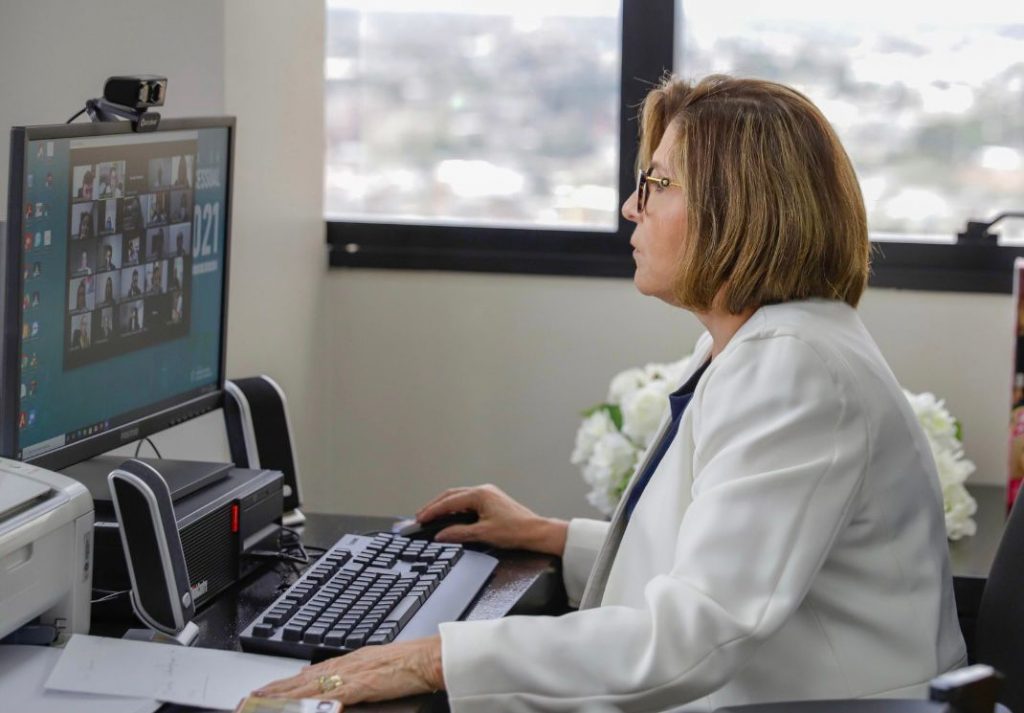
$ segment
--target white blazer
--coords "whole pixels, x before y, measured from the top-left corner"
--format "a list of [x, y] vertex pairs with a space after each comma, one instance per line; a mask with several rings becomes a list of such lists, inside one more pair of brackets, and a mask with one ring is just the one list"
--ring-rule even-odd
[[[679, 707], [705, 711], [728, 705], [795, 699], [923, 696], [929, 678], [966, 663], [965, 646], [957, 623], [937, 472], [926, 439], [894, 376], [854, 310], [840, 301], [813, 300], [762, 307], [745, 323], [701, 377], [677, 433], [625, 528], [621, 510], [608, 522], [572, 520], [563, 562], [567, 592], [577, 602], [589, 578], [583, 609], [560, 617], [511, 617], [499, 620], [449, 623], [441, 626], [443, 668], [452, 711], [595, 710], [656, 711]], [[704, 334], [689, 365], [690, 374], [708, 359], [712, 339]]]

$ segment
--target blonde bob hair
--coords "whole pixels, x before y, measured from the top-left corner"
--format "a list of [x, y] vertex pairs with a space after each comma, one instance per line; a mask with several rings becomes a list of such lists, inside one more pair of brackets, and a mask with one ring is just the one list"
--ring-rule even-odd
[[768, 304], [816, 297], [844, 301], [855, 307], [865, 287], [869, 270], [870, 250], [863, 199], [853, 167], [836, 134], [819, 110], [800, 92], [775, 82], [712, 75], [694, 84], [670, 77], [646, 96], [641, 109], [640, 168], [647, 168], [668, 126], [674, 126], [678, 139], [670, 159], [674, 174], [680, 178], [687, 203], [686, 231], [674, 292], [681, 306], [701, 311], [710, 310], [721, 290], [720, 306], [735, 314]]

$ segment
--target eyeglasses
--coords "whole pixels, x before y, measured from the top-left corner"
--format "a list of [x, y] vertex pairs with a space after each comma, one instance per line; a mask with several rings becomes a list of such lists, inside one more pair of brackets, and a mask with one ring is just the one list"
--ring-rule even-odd
[[671, 181], [668, 177], [659, 177], [651, 175], [652, 168], [645, 170], [639, 170], [636, 189], [637, 195], [637, 213], [643, 213], [645, 209], [648, 196], [648, 184], [653, 183], [663, 188], [674, 186], [684, 188], [683, 184]]

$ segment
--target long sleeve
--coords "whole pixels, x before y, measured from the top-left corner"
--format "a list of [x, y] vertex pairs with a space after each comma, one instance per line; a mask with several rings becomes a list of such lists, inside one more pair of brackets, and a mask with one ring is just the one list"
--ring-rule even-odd
[[577, 518], [570, 521], [567, 536], [565, 549], [562, 560], [563, 579], [567, 594], [569, 604], [574, 607], [578, 605], [597, 556], [606, 537], [610, 522]]
[[[675, 552], [670, 571], [654, 575], [643, 588], [643, 601], [637, 605], [607, 605], [554, 618], [515, 617], [497, 621], [448, 623], [441, 626], [444, 674], [452, 708], [456, 712], [494, 710], [575, 710], [603, 705], [629, 711], [659, 710], [701, 698], [725, 684], [798, 608], [848, 518], [862, 481], [870, 447], [857, 395], [836, 376], [842, 366], [825, 361], [808, 343], [788, 336], [733, 344], [711, 365], [691, 404], [693, 439], [693, 499], [680, 523], [676, 541], [663, 543]], [[617, 557], [644, 557], [645, 552], [620, 549]], [[654, 478], [672, 478], [674, 474], [661, 469]]]

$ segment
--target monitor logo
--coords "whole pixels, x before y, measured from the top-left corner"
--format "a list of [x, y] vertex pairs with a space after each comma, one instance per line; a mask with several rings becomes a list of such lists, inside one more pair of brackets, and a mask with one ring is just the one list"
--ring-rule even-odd
[[123, 442], [134, 440], [138, 438], [139, 434], [139, 429], [137, 426], [125, 430], [121, 432], [120, 436], [120, 440]]

